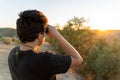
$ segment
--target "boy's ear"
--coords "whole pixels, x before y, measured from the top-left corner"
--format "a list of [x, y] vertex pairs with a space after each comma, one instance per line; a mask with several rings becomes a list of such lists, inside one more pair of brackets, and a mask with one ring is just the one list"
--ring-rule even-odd
[[39, 33], [37, 38], [40, 39], [42, 38], [42, 34]]

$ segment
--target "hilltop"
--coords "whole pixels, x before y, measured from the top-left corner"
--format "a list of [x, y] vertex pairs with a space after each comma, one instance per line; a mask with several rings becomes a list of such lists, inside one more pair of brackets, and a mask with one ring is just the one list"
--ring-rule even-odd
[[[95, 30], [90, 30], [94, 32], [95, 32], [96, 38], [105, 38], [109, 41], [114, 40], [112, 39], [116, 39], [120, 40], [120, 30], [107, 30], [103, 31]], [[16, 29], [10, 28], [0, 28], [0, 37], [4, 36], [8, 37], [12, 37], [16, 36]]]
[[8, 37], [12, 37], [16, 36], [16, 29], [10, 28], [0, 28], [0, 37], [4, 36]]

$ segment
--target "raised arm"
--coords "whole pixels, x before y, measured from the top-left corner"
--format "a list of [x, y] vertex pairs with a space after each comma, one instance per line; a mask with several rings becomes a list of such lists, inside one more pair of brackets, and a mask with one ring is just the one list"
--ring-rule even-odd
[[59, 44], [64, 50], [67, 55], [71, 56], [72, 61], [71, 66], [72, 67], [77, 66], [75, 65], [80, 65], [82, 63], [83, 59], [77, 50], [66, 40], [64, 38], [55, 28], [55, 27], [48, 25], [48, 31], [47, 35], [57, 40]]

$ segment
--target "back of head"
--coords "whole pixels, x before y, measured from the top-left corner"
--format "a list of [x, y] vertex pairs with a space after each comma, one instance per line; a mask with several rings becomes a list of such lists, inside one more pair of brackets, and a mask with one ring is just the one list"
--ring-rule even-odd
[[46, 17], [42, 12], [35, 10], [28, 10], [21, 12], [18, 19], [17, 20], [16, 25], [17, 23], [17, 34], [19, 38], [22, 43], [30, 42], [34, 41], [37, 37], [39, 33], [44, 34], [44, 31], [47, 25], [48, 21]]

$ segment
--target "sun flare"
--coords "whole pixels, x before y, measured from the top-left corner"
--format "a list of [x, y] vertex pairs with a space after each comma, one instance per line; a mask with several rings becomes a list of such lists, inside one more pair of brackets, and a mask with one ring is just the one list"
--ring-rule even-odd
[[97, 28], [92, 28], [100, 31], [104, 31], [102, 32], [107, 31], [110, 29], [106, 27], [99, 27]]
[[98, 30], [103, 31], [107, 31], [109, 29], [100, 28], [102, 29], [98, 29]]

